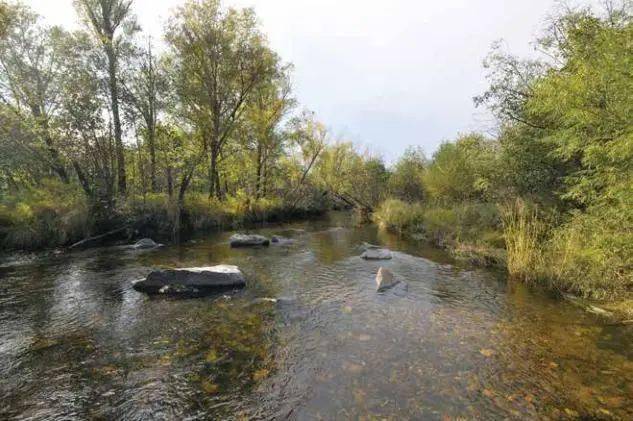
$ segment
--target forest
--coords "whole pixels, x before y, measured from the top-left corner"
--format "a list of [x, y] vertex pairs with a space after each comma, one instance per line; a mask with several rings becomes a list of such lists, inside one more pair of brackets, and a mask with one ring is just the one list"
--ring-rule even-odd
[[473, 100], [490, 111], [499, 123], [494, 133], [463, 133], [445, 142], [431, 155], [412, 145], [394, 164], [332, 133], [327, 124], [297, 102], [292, 89], [292, 66], [272, 50], [253, 10], [226, 8], [217, 0], [189, 0], [173, 11], [164, 29], [163, 40], [150, 39], [138, 26], [132, 0], [75, 0], [75, 9], [83, 28], [73, 31], [48, 25], [23, 2], [2, 2], [0, 8], [0, 244], [6, 250], [33, 250], [61, 247], [124, 227], [154, 238], [176, 242], [193, 232], [315, 216], [333, 208], [354, 209], [359, 223], [370, 223], [448, 249], [456, 257], [476, 264], [505, 267], [512, 277], [557, 291], [598, 299], [625, 301], [633, 296], [633, 6], [608, 3], [600, 10], [568, 6], [550, 19], [534, 42], [536, 57], [517, 57], [496, 43], [483, 63], [490, 87]]

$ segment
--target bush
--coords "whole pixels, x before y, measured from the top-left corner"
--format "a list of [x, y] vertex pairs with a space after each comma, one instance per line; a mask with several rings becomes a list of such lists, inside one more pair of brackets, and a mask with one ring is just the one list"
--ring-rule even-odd
[[633, 224], [630, 214], [630, 209], [612, 209], [608, 211], [577, 213], [565, 224], [554, 231], [547, 250], [548, 276], [554, 287], [592, 298], [609, 298], [630, 296], [633, 285], [633, 233], [630, 228]]
[[373, 219], [379, 226], [399, 232], [415, 232], [421, 230], [424, 218], [424, 210], [422, 206], [418, 204], [411, 204], [395, 199], [389, 199], [382, 203], [373, 214]]
[[484, 203], [474, 203], [466, 202], [449, 208], [441, 207], [430, 207], [426, 209], [424, 227], [428, 237], [441, 245], [454, 244], [466, 242], [472, 244], [485, 245], [493, 247], [503, 247], [500, 226], [501, 226], [499, 213], [495, 205]]
[[448, 245], [449, 243], [468, 242], [475, 244], [484, 244], [495, 247], [504, 247], [501, 232], [501, 223], [499, 213], [495, 205], [483, 203], [464, 203], [450, 207], [444, 207], [416, 204], [410, 204], [399, 200], [391, 199], [384, 202], [374, 214], [373, 218], [381, 227], [394, 230], [401, 233], [418, 234], [423, 234], [429, 239], [440, 245]]
[[7, 197], [0, 204], [0, 240], [4, 248], [29, 250], [66, 244], [76, 241], [84, 237], [89, 232], [92, 225], [92, 221], [89, 215], [89, 208], [82, 191], [75, 186], [64, 184], [55, 180], [44, 180], [40, 187], [22, 191], [17, 194]]

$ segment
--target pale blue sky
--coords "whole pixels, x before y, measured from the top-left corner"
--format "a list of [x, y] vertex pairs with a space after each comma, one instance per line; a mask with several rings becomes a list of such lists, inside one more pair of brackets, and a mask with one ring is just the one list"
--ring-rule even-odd
[[[493, 41], [503, 38], [508, 49], [519, 54], [529, 54], [532, 50], [530, 43], [541, 30], [544, 20], [555, 8], [556, 0], [386, 0], [382, 1], [364, 0], [224, 0], [226, 6], [254, 6], [274, 49], [287, 61], [295, 64], [294, 80], [295, 94], [304, 107], [314, 110], [335, 134], [361, 144], [392, 161], [409, 145], [421, 145], [429, 156], [443, 140], [454, 138], [457, 133], [472, 130], [490, 130], [495, 124], [484, 110], [474, 108], [472, 98], [486, 88], [482, 63]], [[160, 39], [162, 26], [171, 9], [183, 0], [135, 0], [135, 10], [144, 29]], [[77, 20], [70, 0], [26, 0], [30, 5], [51, 23], [72, 26]]]

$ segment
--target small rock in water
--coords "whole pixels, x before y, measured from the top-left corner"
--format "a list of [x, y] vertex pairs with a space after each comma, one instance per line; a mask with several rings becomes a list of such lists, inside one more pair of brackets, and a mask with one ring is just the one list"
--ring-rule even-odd
[[392, 255], [391, 251], [387, 249], [377, 248], [369, 248], [362, 253], [361, 258], [368, 260], [387, 260], [392, 259]]
[[250, 247], [265, 246], [269, 246], [270, 240], [266, 237], [259, 235], [239, 234], [235, 234], [230, 237], [230, 243], [231, 247]]
[[167, 294], [197, 293], [203, 290], [209, 290], [213, 291], [230, 289], [231, 288], [242, 288], [247, 284], [243, 274], [236, 266], [226, 265], [219, 265], [208, 267], [177, 269], [157, 270], [150, 273], [145, 280], [138, 281], [133, 284], [134, 289], [141, 292]]
[[394, 275], [389, 270], [384, 268], [385, 267], [380, 267], [376, 276], [377, 292], [382, 292], [394, 286], [400, 282], [395, 279]]
[[282, 246], [287, 246], [291, 245], [295, 243], [295, 240], [292, 239], [279, 236], [272, 236], [270, 241], [274, 244]]
[[153, 240], [148, 238], [144, 238], [136, 242], [132, 247], [133, 248], [138, 250], [143, 249], [151, 249], [161, 247], [163, 246], [163, 244], [157, 243]]

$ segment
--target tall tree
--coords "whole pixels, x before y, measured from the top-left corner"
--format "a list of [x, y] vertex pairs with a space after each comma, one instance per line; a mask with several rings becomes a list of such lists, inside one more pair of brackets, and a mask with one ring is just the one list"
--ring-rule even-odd
[[156, 136], [158, 120], [158, 115], [164, 105], [163, 97], [167, 88], [164, 72], [162, 72], [152, 49], [151, 38], [146, 48], [137, 52], [136, 59], [123, 83], [123, 91], [126, 102], [130, 105], [130, 109], [133, 119], [139, 117], [143, 123], [143, 129], [150, 157], [150, 186], [153, 193], [158, 191], [157, 177]]
[[279, 61], [275, 53], [268, 48], [265, 37], [259, 30], [253, 9], [234, 9], [222, 10], [218, 0], [187, 1], [184, 6], [180, 7], [169, 23], [166, 36], [171, 51], [176, 78], [175, 82], [180, 101], [180, 114], [196, 127], [203, 137], [209, 158], [209, 196], [222, 196], [218, 164], [223, 151], [242, 115], [246, 104], [258, 84], [267, 79], [274, 73]]
[[[102, 45], [107, 58], [111, 110], [116, 148], [117, 164], [117, 174], [119, 194], [125, 195], [127, 188], [124, 147], [122, 137], [122, 125], [120, 115], [118, 68], [119, 47], [126, 37], [139, 30], [131, 10], [133, 0], [75, 0], [76, 9]], [[124, 36], [119, 36], [120, 31]]]
[[41, 140], [41, 147], [30, 149], [36, 159], [44, 160], [55, 174], [65, 183], [70, 180], [61, 155], [58, 143], [54, 137], [52, 120], [58, 108], [60, 97], [59, 87], [60, 69], [60, 61], [53, 51], [59, 29], [42, 27], [39, 23], [39, 17], [28, 8], [19, 4], [4, 13], [11, 13], [12, 19], [0, 41], [0, 101], [14, 114], [36, 139]]
[[103, 80], [105, 58], [100, 50], [100, 46], [93, 42], [90, 34], [83, 30], [61, 36], [57, 54], [63, 62], [63, 75], [60, 79], [60, 89], [62, 98], [59, 115], [59, 129], [66, 142], [66, 155], [71, 162], [81, 185], [90, 202], [97, 220], [107, 220], [112, 214], [116, 189], [116, 145], [112, 135], [111, 123], [104, 111], [108, 108], [109, 90]]
[[271, 167], [279, 156], [283, 153], [284, 141], [285, 136], [278, 130], [281, 121], [294, 105], [295, 101], [290, 97], [291, 89], [288, 72], [290, 68], [284, 68], [282, 72], [273, 79], [260, 85], [257, 89], [245, 112], [244, 117], [246, 121], [244, 133], [247, 149], [251, 152], [254, 163], [255, 175], [255, 185], [254, 190], [256, 198], [260, 198], [266, 195], [269, 178], [271, 174]]

